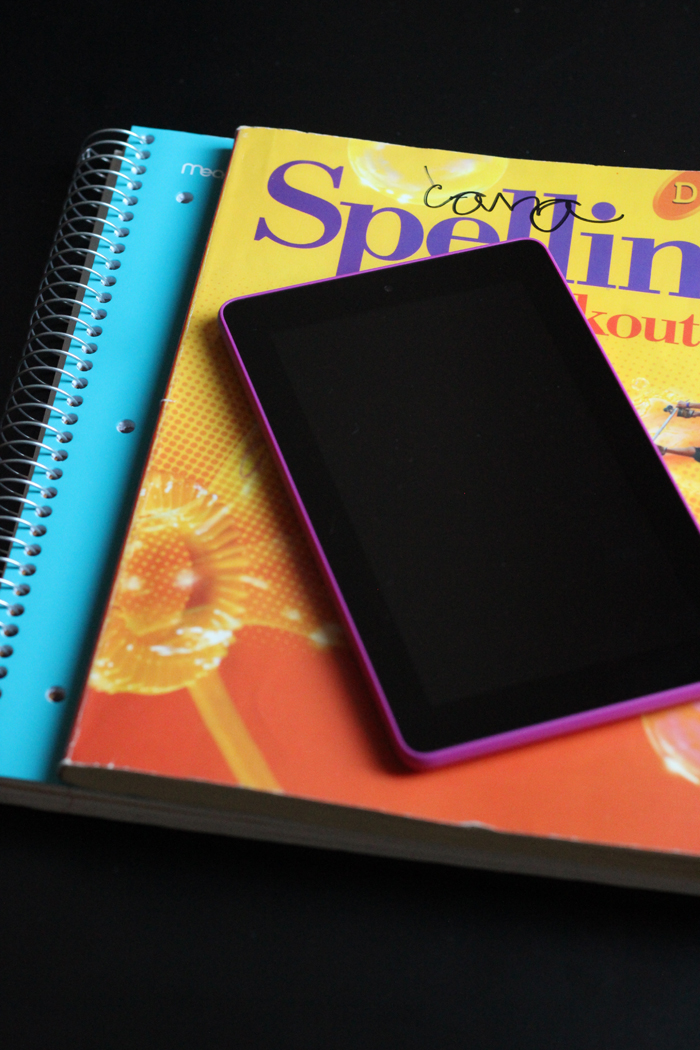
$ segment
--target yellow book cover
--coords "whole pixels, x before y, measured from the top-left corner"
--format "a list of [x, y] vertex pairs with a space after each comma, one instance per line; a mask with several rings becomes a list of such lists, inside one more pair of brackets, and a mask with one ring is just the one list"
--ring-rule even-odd
[[[232, 297], [520, 237], [535, 237], [547, 245], [650, 433], [664, 449], [669, 467], [696, 516], [700, 512], [700, 173], [507, 159], [262, 128], [242, 128], [239, 135], [180, 346], [63, 773], [70, 781], [110, 787], [94, 772], [115, 770], [186, 782], [226, 785], [455, 825], [477, 824], [505, 832], [700, 855], [700, 705], [685, 706], [436, 771], [409, 774], [394, 760], [218, 332], [217, 312]], [[205, 172], [187, 164], [182, 172], [183, 189], [194, 191]], [[137, 790], [153, 791], [154, 778]]]

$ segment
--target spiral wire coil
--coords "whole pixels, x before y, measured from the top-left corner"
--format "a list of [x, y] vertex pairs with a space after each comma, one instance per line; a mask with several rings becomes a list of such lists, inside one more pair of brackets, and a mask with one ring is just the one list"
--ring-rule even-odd
[[[24, 605], [16, 600], [31, 592], [26, 579], [38, 570], [32, 560], [42, 552], [36, 540], [46, 534], [52, 509], [48, 502], [59, 494], [53, 483], [62, 477], [72, 432], [80, 417], [74, 410], [82, 405], [94, 354], [117, 277], [137, 197], [153, 136], [109, 128], [93, 133], [82, 146], [32, 313], [28, 334], [0, 426], [0, 631], [6, 638], [19, 634], [15, 619], [24, 612]], [[50, 700], [63, 700], [64, 691], [56, 686], [46, 693]], [[0, 659], [12, 656], [12, 646], [0, 643]], [[8, 673], [8, 668], [0, 664], [0, 679]]]

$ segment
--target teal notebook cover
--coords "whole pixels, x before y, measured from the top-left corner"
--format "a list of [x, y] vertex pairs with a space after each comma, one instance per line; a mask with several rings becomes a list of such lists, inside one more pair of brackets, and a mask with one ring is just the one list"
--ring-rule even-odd
[[[35, 574], [23, 578], [15, 564], [5, 567], [0, 626], [19, 628], [14, 636], [0, 639], [13, 653], [0, 661], [0, 776], [52, 783], [75, 711], [147, 453], [156, 419], [231, 153], [234, 140], [134, 126], [128, 143], [150, 155], [139, 158], [133, 148], [124, 162], [113, 162], [125, 177], [117, 177], [104, 234], [80, 310], [59, 390], [73, 394], [72, 377], [86, 377], [89, 385], [79, 391], [84, 402], [73, 410], [70, 444], [57, 444], [54, 431], [46, 431], [44, 445], [69, 452], [59, 479], [49, 481], [57, 493], [50, 501], [51, 515], [40, 520], [47, 532], [34, 541], [28, 528], [39, 520], [30, 504], [25, 505], [11, 556], [26, 565], [22, 544], [36, 543], [42, 551], [31, 558]], [[28, 497], [48, 507], [38, 488], [47, 486], [45, 470], [55, 465], [47, 448], [41, 449]], [[109, 299], [95, 321], [96, 291], [102, 292], [106, 261], [119, 260]], [[116, 245], [115, 230], [129, 231], [118, 243], [121, 253], [110, 257], [108, 241]], [[49, 422], [57, 431], [67, 431], [59, 411], [52, 412]], [[140, 184], [124, 207], [129, 181]], [[20, 617], [7, 615], [10, 605], [25, 607]], [[56, 397], [54, 408], [67, 412], [65, 397]], [[78, 361], [89, 361], [90, 371], [79, 372]], [[20, 586], [19, 599], [7, 584]], [[98, 348], [87, 356], [86, 343]]]

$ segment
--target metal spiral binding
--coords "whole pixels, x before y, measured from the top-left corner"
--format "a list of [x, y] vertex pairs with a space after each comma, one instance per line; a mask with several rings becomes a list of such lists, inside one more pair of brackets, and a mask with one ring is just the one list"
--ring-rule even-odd
[[[32, 313], [28, 335], [0, 425], [0, 633], [9, 638], [20, 631], [14, 620], [24, 612], [24, 605], [11, 599], [28, 595], [31, 587], [24, 580], [38, 571], [36, 564], [15, 557], [35, 559], [42, 547], [34, 541], [47, 533], [48, 526], [40, 522], [52, 514], [48, 501], [58, 496], [58, 489], [49, 482], [60, 480], [72, 432], [63, 428], [77, 425], [80, 415], [71, 409], [80, 408], [93, 364], [89, 357], [95, 353], [112, 293], [129, 229], [141, 182], [153, 137], [108, 127], [88, 136], [80, 153]], [[47, 691], [47, 698], [54, 701], [64, 698], [65, 690], [55, 686]], [[0, 659], [12, 656], [12, 645], [1, 644]], [[0, 663], [0, 679], [9, 671]]]

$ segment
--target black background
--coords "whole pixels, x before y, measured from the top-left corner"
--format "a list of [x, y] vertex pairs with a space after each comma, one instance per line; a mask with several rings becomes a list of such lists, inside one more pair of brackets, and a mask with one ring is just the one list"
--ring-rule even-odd
[[[700, 903], [692, 898], [457, 870], [244, 842], [0, 808], [0, 1044], [10, 1047], [161, 1048], [373, 1047], [658, 1048], [697, 1047], [700, 1030]], [[277, 126], [426, 146], [534, 158], [683, 169], [700, 167], [700, 11], [697, 3], [509, 2], [412, 6], [405, 2], [301, 3], [276, 6], [230, 3], [92, 3], [13, 4], [0, 23], [2, 79], [2, 370], [13, 371], [80, 140], [97, 127], [142, 124], [230, 136], [239, 123]]]

